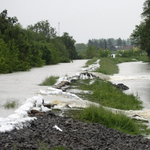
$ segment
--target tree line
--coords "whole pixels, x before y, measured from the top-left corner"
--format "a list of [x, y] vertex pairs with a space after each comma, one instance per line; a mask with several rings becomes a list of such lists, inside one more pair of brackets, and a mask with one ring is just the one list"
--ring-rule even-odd
[[112, 51], [118, 50], [116, 49], [118, 48], [123, 48], [121, 47], [131, 46], [131, 44], [130, 39], [125, 40], [120, 38], [116, 39], [112, 38], [105, 39], [101, 38], [103, 39], [95, 39], [89, 40], [87, 45], [91, 45], [97, 47], [95, 48], [108, 49]]
[[146, 51], [149, 57], [150, 57], [150, 0], [146, 0], [143, 5], [143, 11], [141, 15], [142, 19], [143, 19], [139, 25], [136, 25], [135, 30], [133, 30], [133, 32], [130, 37], [131, 41], [134, 46], [139, 46], [141, 49]]
[[81, 43], [75, 45], [76, 47], [77, 52], [78, 52], [80, 57], [82, 58], [86, 58], [91, 59], [89, 58], [97, 57], [99, 52], [100, 52], [100, 56], [102, 53], [102, 51], [104, 55], [109, 53], [107, 52], [110, 51], [116, 51], [117, 49], [121, 49], [128, 48], [128, 46], [130, 50], [131, 46], [131, 43], [129, 38], [126, 40], [120, 38], [116, 39], [112, 38], [106, 39], [101, 38], [103, 39], [89, 39], [87, 44]]
[[50, 24], [47, 20], [45, 21], [40, 21], [33, 25], [29, 25], [26, 29], [22, 28], [22, 27], [18, 21], [17, 17], [8, 17], [7, 14], [7, 10], [5, 10], [0, 13], [0, 73], [10, 73], [16, 71], [23, 71], [28, 70], [33, 67], [40, 67], [44, 65], [56, 64], [60, 62], [70, 62], [70, 60], [79, 58], [75, 47], [75, 41], [72, 36], [70, 36], [66, 31], [60, 38], [57, 34], [54, 28], [50, 26]]

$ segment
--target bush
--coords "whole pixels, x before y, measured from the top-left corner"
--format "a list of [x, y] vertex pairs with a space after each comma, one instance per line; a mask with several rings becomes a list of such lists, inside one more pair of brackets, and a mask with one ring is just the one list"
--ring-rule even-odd
[[106, 50], [102, 49], [99, 49], [98, 54], [98, 55], [100, 58], [103, 57], [107, 57], [111, 55], [111, 51], [107, 49]]

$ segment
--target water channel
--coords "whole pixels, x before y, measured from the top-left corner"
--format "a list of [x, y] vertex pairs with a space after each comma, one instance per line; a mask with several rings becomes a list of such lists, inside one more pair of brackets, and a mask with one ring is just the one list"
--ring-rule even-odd
[[[70, 76], [74, 75], [78, 72], [82, 72], [82, 66], [84, 66], [87, 60], [76, 60], [72, 63], [62, 63], [55, 65], [45, 66], [41, 68], [34, 68], [29, 71], [12, 73], [10, 74], [1, 74], [0, 77], [0, 83], [1, 81], [0, 88], [0, 117], [6, 117], [11, 114], [16, 110], [14, 109], [4, 109], [3, 105], [8, 101], [15, 100], [19, 101], [19, 105], [20, 105], [24, 103], [26, 99], [30, 98], [38, 94], [40, 90], [45, 90], [49, 87], [45, 86], [39, 86], [40, 83], [47, 77], [52, 76], [50, 75], [59, 76], [63, 76], [67, 75]], [[119, 64], [119, 74], [116, 74], [112, 76], [110, 76], [112, 82], [115, 83], [123, 83], [129, 87], [130, 89], [126, 91], [127, 94], [130, 93], [138, 94], [139, 97], [143, 102], [144, 109], [146, 110], [150, 109], [150, 66], [148, 63], [136, 62], [129, 62], [125, 63]]]
[[119, 74], [114, 74], [116, 75], [111, 76], [111, 81], [114, 83], [122, 83], [128, 86], [130, 89], [125, 92], [126, 93], [128, 94], [133, 93], [139, 97], [143, 102], [144, 110], [146, 110], [150, 109], [150, 65], [149, 63], [137, 62], [125, 62], [127, 63], [122, 63], [118, 65], [119, 67]]
[[84, 66], [87, 60], [74, 60], [73, 63], [62, 63], [55, 65], [46, 66], [39, 68], [34, 68], [29, 71], [19, 72], [17, 72], [9, 74], [0, 74], [0, 117], [6, 117], [14, 112], [15, 109], [4, 109], [3, 105], [8, 101], [16, 100], [19, 102], [19, 106], [20, 105], [25, 102], [25, 100], [32, 97], [37, 95], [40, 90], [45, 90], [49, 87], [45, 86], [39, 86], [40, 83], [47, 77], [51, 76], [51, 75], [55, 76], [59, 76], [59, 77], [67, 75], [67, 76], [71, 76], [78, 72], [81, 72], [81, 67]]

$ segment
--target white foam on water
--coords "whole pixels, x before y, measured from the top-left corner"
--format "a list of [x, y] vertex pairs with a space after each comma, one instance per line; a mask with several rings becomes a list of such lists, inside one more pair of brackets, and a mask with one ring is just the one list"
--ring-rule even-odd
[[110, 76], [110, 81], [118, 81], [131, 80], [143, 80], [147, 79], [150, 80], [150, 76], [148, 75], [130, 75], [126, 76], [120, 75], [113, 75], [115, 76]]

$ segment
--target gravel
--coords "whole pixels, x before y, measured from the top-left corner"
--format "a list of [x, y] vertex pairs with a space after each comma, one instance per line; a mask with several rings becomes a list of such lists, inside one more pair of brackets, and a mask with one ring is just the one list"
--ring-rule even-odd
[[26, 127], [20, 130], [16, 130], [16, 129], [10, 132], [4, 133], [0, 133], [0, 150], [13, 150], [14, 144], [17, 148], [15, 149], [26, 150], [38, 149], [39, 145], [39, 142], [47, 143], [47, 149], [52, 149], [53, 147], [62, 146], [67, 149], [80, 150], [150, 150], [150, 140], [146, 138], [144, 138], [140, 135], [138, 136], [134, 136], [122, 133], [114, 129], [110, 129], [105, 126], [95, 123], [94, 124], [88, 123], [84, 123], [80, 121], [73, 120], [72, 118], [66, 117], [61, 117], [56, 115], [52, 112], [48, 112], [43, 116], [37, 116], [37, 120], [35, 120], [31, 122], [29, 127]]

